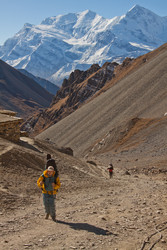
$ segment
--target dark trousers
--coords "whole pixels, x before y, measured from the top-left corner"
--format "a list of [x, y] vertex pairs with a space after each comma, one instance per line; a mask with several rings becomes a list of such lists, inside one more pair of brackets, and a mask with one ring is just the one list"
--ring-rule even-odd
[[55, 217], [55, 203], [56, 195], [51, 195], [43, 193], [43, 203], [45, 208], [45, 212], [46, 214], [50, 214], [52, 216], [50, 217]]
[[109, 177], [112, 178], [113, 172], [109, 172]]

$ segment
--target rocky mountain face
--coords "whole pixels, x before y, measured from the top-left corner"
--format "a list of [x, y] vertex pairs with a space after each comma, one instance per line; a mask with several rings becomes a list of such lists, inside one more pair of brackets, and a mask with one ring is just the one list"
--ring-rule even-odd
[[116, 83], [140, 67], [145, 64], [150, 57], [150, 53], [136, 59], [127, 58], [120, 64], [115, 62], [111, 63], [107, 62], [101, 67], [96, 64], [91, 66], [88, 70], [84, 71], [76, 70], [70, 74], [69, 78], [64, 80], [62, 86], [55, 96], [54, 96], [50, 107], [45, 109], [38, 113], [33, 117], [26, 120], [22, 126], [22, 129], [28, 132], [33, 136], [38, 134], [56, 123], [72, 113], [85, 104], [112, 87]]
[[[167, 60], [167, 43], [156, 50], [131, 61], [125, 61], [122, 66], [118, 65], [115, 69], [113, 78], [99, 91], [101, 94], [97, 96], [68, 116], [39, 134], [37, 138], [49, 140], [56, 143], [61, 146], [71, 147], [76, 155], [85, 157], [91, 153], [96, 157], [101, 153], [102, 157], [113, 158], [113, 154], [117, 158], [121, 155], [125, 157], [130, 153], [137, 157], [145, 157], [146, 162], [151, 157], [155, 157], [157, 163], [166, 155], [167, 119], [166, 113], [167, 101], [167, 86], [166, 82], [167, 78], [166, 70]], [[147, 152], [150, 152], [148, 156]]]
[[73, 107], [74, 111], [76, 109], [90, 97], [92, 96], [105, 85], [106, 82], [110, 80], [113, 76], [114, 69], [117, 65], [117, 63], [106, 63], [101, 67], [96, 64], [91, 66], [87, 71], [84, 71], [76, 70], [70, 74], [70, 76], [68, 80], [64, 79], [61, 90], [59, 91], [57, 95], [53, 98], [52, 107], [59, 102], [60, 99], [69, 98], [66, 102], [69, 107]]
[[56, 123], [70, 114], [76, 110], [80, 107], [92, 97], [110, 80], [113, 78], [115, 68], [119, 65], [116, 63], [106, 63], [101, 67], [96, 64], [91, 66], [88, 70], [84, 71], [76, 70], [70, 74], [69, 78], [64, 80], [61, 89], [58, 91], [51, 104], [50, 107], [44, 110], [35, 116], [30, 118], [23, 124], [22, 129], [27, 131], [33, 135], [38, 133], [50, 126]]
[[59, 87], [51, 82], [45, 79], [39, 77], [35, 77], [35, 76], [31, 74], [27, 71], [23, 69], [18, 69], [21, 73], [27, 76], [35, 81], [41, 86], [45, 89], [50, 93], [54, 95], [56, 95], [56, 94], [59, 89]]
[[161, 17], [146, 9], [137, 4], [124, 15], [120, 17], [115, 17], [111, 19], [106, 19], [91, 11], [87, 10], [80, 13], [70, 13], [66, 15], [61, 15], [54, 17], [49, 17], [42, 21], [40, 25], [25, 24], [23, 28], [13, 37], [7, 40], [0, 48], [0, 58], [15, 68], [24, 69], [36, 76], [52, 81], [56, 84], [61, 85], [64, 78], [68, 78], [71, 72], [77, 69], [86, 71], [93, 64], [99, 64], [101, 66], [107, 61], [113, 61], [122, 62], [126, 57], [135, 58], [152, 50], [158, 47], [167, 41], [167, 17]]
[[27, 119], [29, 115], [33, 116], [35, 113], [49, 106], [52, 100], [53, 96], [52, 94], [51, 94], [43, 88], [37, 83], [33, 80], [24, 75], [17, 70], [7, 64], [1, 60], [0, 61], [0, 108], [3, 109], [11, 110], [17, 112], [19, 116], [25, 119]]

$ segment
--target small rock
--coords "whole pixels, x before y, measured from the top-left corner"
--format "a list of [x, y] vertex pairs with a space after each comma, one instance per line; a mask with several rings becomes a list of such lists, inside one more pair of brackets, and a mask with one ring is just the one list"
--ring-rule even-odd
[[130, 175], [129, 171], [125, 171], [125, 175]]
[[106, 221], [106, 219], [107, 218], [103, 217], [101, 219]]

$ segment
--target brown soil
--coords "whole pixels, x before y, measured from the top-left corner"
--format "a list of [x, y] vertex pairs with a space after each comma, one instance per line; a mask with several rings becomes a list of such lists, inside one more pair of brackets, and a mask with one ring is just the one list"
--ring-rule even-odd
[[[167, 249], [167, 177], [165, 171], [160, 171], [166, 163], [162, 157], [160, 165], [153, 166], [151, 160], [149, 163], [151, 167], [145, 168], [145, 172], [140, 170], [140, 165], [134, 156], [127, 159], [127, 155], [121, 153], [118, 158], [113, 156], [114, 172], [112, 179], [109, 179], [106, 162], [107, 158], [107, 153], [98, 157], [91, 158], [91, 161], [80, 159], [58, 152], [55, 144], [44, 143], [41, 141], [35, 141], [31, 139], [22, 138], [22, 141], [18, 145], [5, 140], [0, 139], [1, 158], [0, 161], [1, 181], [0, 188], [1, 210], [0, 214], [1, 218], [1, 249], [5, 250], [40, 249], [50, 249], [48, 250], [62, 249], [66, 250], [73, 249], [90, 249], [125, 250], [152, 249], [163, 250]], [[57, 208], [57, 224], [50, 219], [44, 220], [44, 211], [42, 201], [42, 195], [36, 184], [36, 182], [44, 167], [46, 155], [49, 151], [56, 160], [60, 174], [61, 186], [57, 196], [56, 206]]]

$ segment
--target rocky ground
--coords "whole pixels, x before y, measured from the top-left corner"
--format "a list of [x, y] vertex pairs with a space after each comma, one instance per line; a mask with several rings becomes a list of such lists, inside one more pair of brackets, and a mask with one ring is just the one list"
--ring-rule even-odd
[[[163, 250], [167, 249], [167, 177], [165, 171], [151, 170], [146, 173], [142, 173], [135, 164], [135, 159], [129, 159], [127, 163], [122, 156], [121, 161], [114, 161], [114, 174], [111, 180], [109, 178], [106, 164], [104, 164], [103, 158], [89, 162], [61, 153], [57, 151], [55, 145], [48, 145], [41, 142], [28, 139], [28, 144], [25, 139], [17, 145], [4, 140], [0, 140], [1, 158], [1, 163], [0, 167], [1, 173], [0, 194], [1, 204], [1, 221], [0, 225], [1, 229], [1, 249], [5, 250], [40, 249], [59, 250], [80, 249], [135, 250], [143, 250], [150, 249]], [[53, 222], [51, 219], [45, 220], [41, 193], [36, 184], [38, 178], [42, 172], [44, 165], [46, 154], [48, 151], [54, 156], [57, 162], [60, 174], [61, 187], [58, 193], [56, 202], [57, 218], [57, 222]]]

